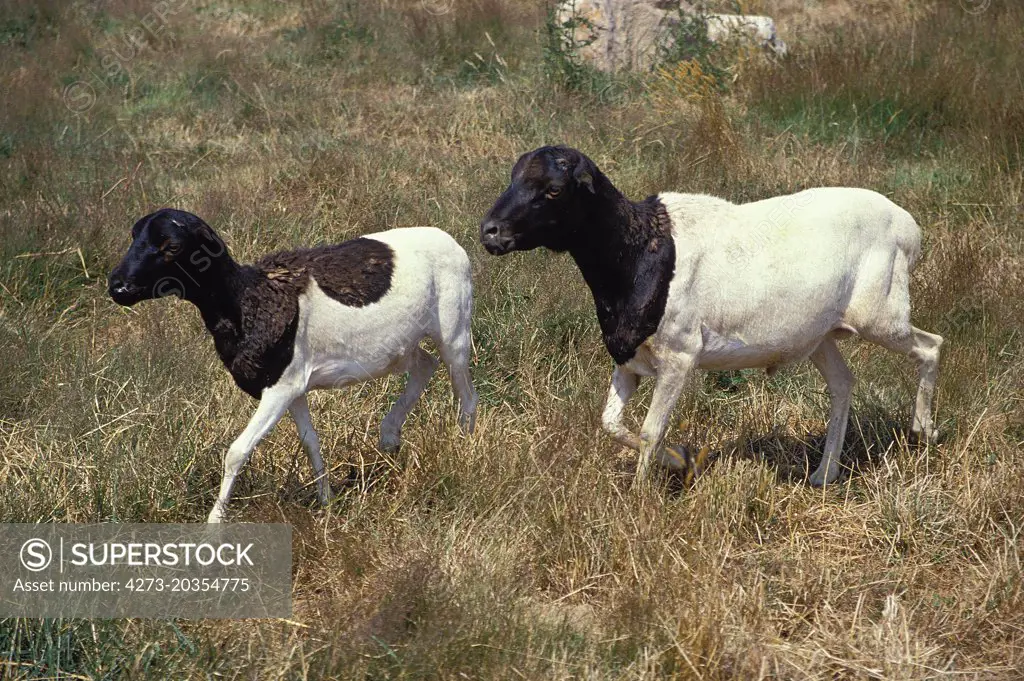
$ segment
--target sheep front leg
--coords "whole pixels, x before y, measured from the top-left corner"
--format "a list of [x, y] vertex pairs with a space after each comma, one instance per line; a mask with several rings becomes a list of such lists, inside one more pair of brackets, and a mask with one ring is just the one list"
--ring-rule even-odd
[[257, 444], [278, 422], [290, 405], [301, 392], [288, 387], [277, 385], [263, 391], [257, 410], [240, 436], [231, 444], [224, 458], [224, 472], [218, 498], [208, 516], [208, 523], [222, 523], [236, 477]]
[[398, 452], [400, 445], [401, 430], [409, 413], [424, 391], [437, 366], [437, 360], [425, 350], [416, 346], [404, 360], [403, 367], [409, 374], [406, 387], [383, 420], [380, 427], [380, 449], [386, 452]]
[[306, 395], [302, 394], [291, 403], [289, 410], [295, 422], [299, 437], [305, 450], [313, 471], [317, 486], [318, 499], [321, 506], [325, 506], [330, 502], [331, 491], [320, 450], [320, 445], [318, 437], [313, 425], [308, 406]]
[[809, 479], [811, 486], [820, 487], [834, 482], [841, 472], [840, 461], [847, 425], [852, 393], [855, 379], [832, 338], [826, 338], [811, 355], [810, 359], [825, 379], [831, 398], [831, 405], [824, 453], [819, 466]]
[[662, 455], [661, 451], [670, 416], [691, 372], [694, 362], [691, 356], [677, 356], [666, 362], [659, 368], [651, 404], [641, 429], [640, 440], [641, 444], [638, 465], [633, 485], [634, 489], [643, 488], [649, 484], [651, 466], [656, 457], [667, 464], [669, 458]]
[[[642, 438], [623, 424], [624, 409], [638, 387], [639, 375], [618, 364], [613, 372], [611, 385], [602, 417], [602, 426], [617, 442], [639, 453], [642, 448]], [[665, 467], [677, 470], [685, 469], [688, 464], [684, 451], [665, 451], [677, 449], [671, 446], [667, 446], [656, 454], [659, 464]]]
[[623, 413], [626, 405], [638, 387], [638, 375], [621, 365], [616, 365], [612, 377], [611, 384], [602, 417], [602, 424], [605, 430], [617, 441], [627, 447], [636, 451], [641, 451], [641, 439], [623, 424]]

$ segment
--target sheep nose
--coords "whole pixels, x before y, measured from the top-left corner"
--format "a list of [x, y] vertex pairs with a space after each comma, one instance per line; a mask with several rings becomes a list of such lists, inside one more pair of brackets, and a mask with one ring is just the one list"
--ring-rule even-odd
[[133, 287], [124, 277], [118, 276], [111, 276], [108, 281], [108, 295], [109, 295], [116, 300], [130, 294]]
[[513, 238], [508, 236], [504, 236], [500, 235], [502, 224], [500, 221], [488, 219], [482, 223], [480, 228], [481, 234], [480, 239], [482, 244], [488, 252], [494, 255], [501, 255], [508, 252], [512, 248]]
[[481, 237], [487, 239], [493, 239], [497, 237], [499, 230], [499, 225], [497, 221], [491, 220], [485, 220], [481, 226]]

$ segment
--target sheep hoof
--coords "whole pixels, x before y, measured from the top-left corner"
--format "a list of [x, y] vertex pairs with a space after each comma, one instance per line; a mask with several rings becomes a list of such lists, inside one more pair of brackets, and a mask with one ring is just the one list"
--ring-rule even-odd
[[833, 483], [839, 478], [838, 471], [836, 471], [830, 475], [829, 471], [819, 468], [808, 479], [810, 486], [817, 488], [821, 488]]
[[710, 454], [710, 449], [707, 445], [703, 446], [695, 456], [691, 455], [689, 449], [684, 446], [669, 446], [665, 447], [661, 457], [661, 462], [664, 467], [672, 471], [686, 485], [692, 484], [699, 475], [703, 473], [707, 466], [707, 461]]
[[678, 446], [666, 445], [660, 458], [662, 466], [674, 471], [685, 471], [691, 469], [691, 460], [687, 448], [683, 446]]
[[382, 435], [380, 439], [379, 447], [382, 452], [390, 454], [398, 453], [401, 443], [399, 434]]
[[939, 440], [939, 434], [937, 429], [929, 428], [923, 432], [919, 429], [911, 429], [908, 434], [907, 439], [910, 444], [919, 446], [934, 445], [938, 444]]
[[635, 476], [630, 487], [630, 492], [634, 494], [641, 494], [651, 489], [652, 485], [650, 479], [646, 477]]

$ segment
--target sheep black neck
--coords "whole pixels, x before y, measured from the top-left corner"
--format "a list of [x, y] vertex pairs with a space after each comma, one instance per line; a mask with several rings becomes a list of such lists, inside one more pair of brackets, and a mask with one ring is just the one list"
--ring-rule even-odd
[[657, 330], [664, 312], [675, 264], [675, 252], [670, 219], [660, 198], [652, 196], [640, 202], [631, 201], [615, 188], [605, 176], [599, 172], [594, 175], [595, 197], [585, 202], [587, 206], [579, 235], [568, 249], [592, 292], [605, 344], [617, 364], [627, 363], [642, 343]]
[[240, 340], [242, 325], [242, 300], [246, 289], [252, 286], [258, 274], [253, 267], [238, 264], [226, 251], [221, 256], [211, 259], [207, 269], [190, 272], [182, 297], [192, 303], [198, 308], [209, 333], [213, 336], [216, 348], [222, 360], [230, 367], [230, 360]]
[[232, 259], [229, 253], [225, 252], [218, 257], [210, 260], [206, 268], [197, 269], [184, 273], [188, 280], [184, 284], [182, 298], [192, 303], [198, 308], [209, 331], [216, 336], [215, 329], [223, 329], [225, 322], [234, 326], [239, 325], [241, 314], [241, 299], [250, 277], [252, 268], [241, 265]]
[[198, 307], [208, 330], [213, 337], [217, 354], [240, 388], [251, 396], [259, 399], [264, 389], [278, 380], [291, 360], [298, 323], [298, 291], [302, 284], [297, 281], [300, 277], [288, 272], [269, 273], [258, 266], [241, 265], [232, 260], [225, 251], [185, 297]]

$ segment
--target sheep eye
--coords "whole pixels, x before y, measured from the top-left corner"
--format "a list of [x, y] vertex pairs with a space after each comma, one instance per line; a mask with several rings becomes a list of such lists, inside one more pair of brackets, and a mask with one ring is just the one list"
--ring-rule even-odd
[[559, 196], [561, 189], [556, 187], [549, 187], [545, 195], [549, 199], [553, 199]]

